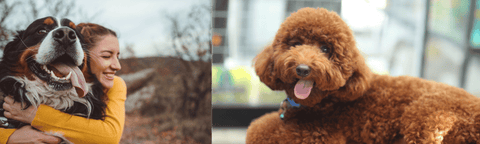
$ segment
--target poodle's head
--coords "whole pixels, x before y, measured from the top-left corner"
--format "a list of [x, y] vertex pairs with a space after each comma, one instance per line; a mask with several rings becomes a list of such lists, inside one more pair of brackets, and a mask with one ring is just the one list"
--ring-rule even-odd
[[344, 21], [335, 13], [322, 8], [303, 8], [294, 13], [283, 22], [278, 31], [272, 44], [266, 47], [254, 60], [254, 66], [257, 74], [260, 78], [260, 80], [273, 90], [283, 90], [298, 103], [311, 107], [320, 102], [328, 96], [334, 97], [341, 101], [351, 101], [360, 97], [369, 87], [369, 82], [372, 76], [370, 69], [366, 65], [364, 59], [357, 48], [353, 33]]

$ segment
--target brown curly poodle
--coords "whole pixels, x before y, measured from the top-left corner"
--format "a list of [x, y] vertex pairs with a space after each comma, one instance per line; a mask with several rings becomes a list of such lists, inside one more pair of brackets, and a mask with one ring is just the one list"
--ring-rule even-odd
[[402, 143], [415, 143], [480, 144], [480, 99], [459, 88], [440, 83], [407, 76], [392, 77], [385, 75], [378, 75], [371, 72], [356, 45], [353, 33], [347, 25], [336, 13], [320, 8], [303, 8], [292, 14], [281, 25], [272, 44], [268, 46], [256, 57], [254, 66], [261, 81], [274, 90], [284, 90], [288, 96], [278, 112], [268, 113], [253, 121], [248, 128], [246, 142], [251, 143], [314, 143], [335, 144], [356, 143], [379, 144]]

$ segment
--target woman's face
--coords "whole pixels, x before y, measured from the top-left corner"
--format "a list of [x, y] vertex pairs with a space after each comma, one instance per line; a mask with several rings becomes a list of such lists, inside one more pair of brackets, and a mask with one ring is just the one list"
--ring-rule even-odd
[[109, 89], [113, 87], [113, 81], [116, 71], [120, 70], [121, 68], [118, 58], [119, 54], [119, 44], [118, 40], [115, 36], [111, 35], [103, 36], [103, 39], [96, 43], [96, 44], [89, 52], [91, 59], [90, 65], [91, 71], [97, 78], [103, 86], [104, 88]]

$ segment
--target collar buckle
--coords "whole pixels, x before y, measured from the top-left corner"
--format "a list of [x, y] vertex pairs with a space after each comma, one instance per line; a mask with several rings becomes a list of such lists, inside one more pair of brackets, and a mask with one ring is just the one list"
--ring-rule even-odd
[[279, 116], [281, 120], [284, 120], [286, 111], [292, 108], [299, 108], [304, 107], [304, 106], [298, 103], [297, 103], [292, 99], [288, 96], [287, 97], [287, 98], [281, 102], [281, 108], [283, 111]]

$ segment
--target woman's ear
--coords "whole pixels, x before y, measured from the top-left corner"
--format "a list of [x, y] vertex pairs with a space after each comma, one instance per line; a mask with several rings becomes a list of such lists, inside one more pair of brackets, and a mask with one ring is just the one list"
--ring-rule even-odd
[[274, 63], [273, 56], [274, 50], [272, 45], [268, 45], [265, 49], [254, 58], [253, 63], [254, 61], [254, 66], [256, 73], [259, 77], [261, 82], [262, 82], [267, 85], [270, 89], [275, 90], [284, 90], [281, 83], [277, 83], [277, 79], [273, 70], [274, 68]]

